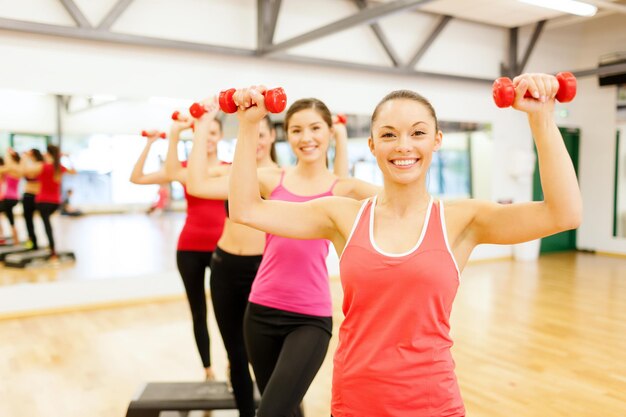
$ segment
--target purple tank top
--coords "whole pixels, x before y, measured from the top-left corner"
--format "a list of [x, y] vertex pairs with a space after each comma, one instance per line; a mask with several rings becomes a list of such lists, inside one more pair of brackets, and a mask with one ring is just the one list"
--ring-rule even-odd
[[[267, 234], [263, 258], [252, 287], [249, 299], [250, 302], [273, 308], [296, 313], [322, 317], [332, 317], [332, 308], [326, 261], [329, 248], [329, 242], [323, 239], [313, 240], [302, 240], [286, 238]], [[336, 181], [326, 193], [310, 196], [302, 196], [294, 194], [283, 187], [284, 170], [279, 184], [271, 194], [270, 199], [294, 202], [304, 202], [331, 195]]]

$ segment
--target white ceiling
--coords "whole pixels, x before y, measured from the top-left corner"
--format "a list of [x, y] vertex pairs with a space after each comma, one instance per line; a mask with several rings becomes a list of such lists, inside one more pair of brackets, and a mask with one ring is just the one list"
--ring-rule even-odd
[[[428, 12], [451, 16], [472, 21], [505, 27], [517, 27], [535, 23], [542, 20], [572, 15], [544, 8], [523, 3], [516, 0], [433, 0], [415, 10], [419, 12]], [[602, 4], [609, 4], [622, 5], [623, 12], [626, 12], [626, 2], [622, 0], [589, 0], [586, 2], [598, 5], [600, 11], [604, 10]], [[374, 0], [369, 3], [377, 3], [388, 2], [393, 0]]]

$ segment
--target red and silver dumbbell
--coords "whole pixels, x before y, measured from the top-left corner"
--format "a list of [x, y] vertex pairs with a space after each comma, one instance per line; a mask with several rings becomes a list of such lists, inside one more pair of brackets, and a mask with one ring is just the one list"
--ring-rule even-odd
[[146, 137], [156, 134], [159, 137], [163, 139], [167, 138], [166, 137], [166, 133], [164, 132], [152, 131], [148, 131], [144, 130], [141, 132], [141, 136]]
[[[492, 87], [494, 103], [501, 108], [511, 107], [515, 99], [515, 88], [511, 79], [507, 77], [503, 77], [496, 79]], [[556, 75], [559, 87], [556, 98], [559, 102], [564, 103], [572, 101], [576, 95], [577, 87], [576, 77], [570, 72], [561, 72]], [[530, 91], [527, 91], [524, 96], [526, 98], [532, 98]]]

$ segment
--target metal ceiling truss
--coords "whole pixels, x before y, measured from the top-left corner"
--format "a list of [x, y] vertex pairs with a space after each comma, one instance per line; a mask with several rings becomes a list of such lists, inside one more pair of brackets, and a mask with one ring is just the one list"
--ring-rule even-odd
[[[451, 20], [452, 16], [442, 16], [434, 29], [408, 62], [403, 63], [377, 22], [381, 18], [397, 13], [416, 9], [432, 0], [396, 0], [372, 6], [368, 5], [367, 0], [353, 0], [358, 10], [355, 14], [321, 27], [278, 43], [274, 43], [274, 35], [282, 0], [257, 0], [257, 42], [256, 49], [247, 49], [113, 32], [111, 28], [132, 2], [132, 0], [118, 0], [97, 27], [92, 26], [73, 0], [58, 0], [76, 23], [76, 27], [39, 23], [12, 19], [0, 18], [0, 29], [25, 33], [136, 46], [172, 49], [234, 56], [255, 57], [266, 60], [365, 71], [395, 75], [427, 77], [482, 83], [492, 83], [491, 79], [477, 77], [420, 71], [414, 68]], [[392, 65], [375, 65], [284, 54], [286, 50], [362, 24], [368, 24], [387, 54]], [[523, 71], [535, 47], [547, 21], [539, 21], [536, 26], [521, 61], [518, 61], [518, 28], [509, 29], [509, 49], [506, 62], [501, 65], [502, 75], [515, 76]], [[573, 72], [579, 77], [622, 71], [622, 64]]]

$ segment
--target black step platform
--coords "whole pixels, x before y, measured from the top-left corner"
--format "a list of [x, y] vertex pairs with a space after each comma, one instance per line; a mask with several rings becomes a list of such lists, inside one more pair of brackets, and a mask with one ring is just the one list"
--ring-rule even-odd
[[11, 254], [23, 253], [29, 251], [25, 246], [21, 245], [15, 245], [11, 246], [0, 246], [0, 261], [4, 261], [7, 256]]
[[[39, 249], [37, 250], [31, 250], [8, 254], [4, 258], [4, 267], [21, 268], [34, 267], [41, 266], [45, 266], [51, 256], [50, 249]], [[73, 252], [57, 252], [58, 263], [75, 262], [75, 256]]]
[[[142, 387], [135, 399], [130, 402], [127, 412], [126, 417], [158, 417], [162, 411], [221, 410], [237, 409], [233, 395], [228, 389], [226, 382], [211, 381], [207, 382], [149, 383]], [[258, 404], [259, 400], [258, 393], [255, 388], [255, 400]]]

